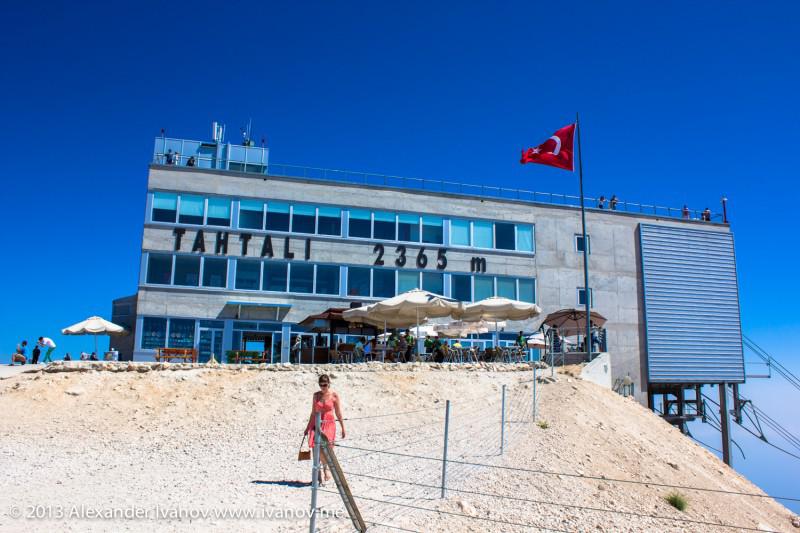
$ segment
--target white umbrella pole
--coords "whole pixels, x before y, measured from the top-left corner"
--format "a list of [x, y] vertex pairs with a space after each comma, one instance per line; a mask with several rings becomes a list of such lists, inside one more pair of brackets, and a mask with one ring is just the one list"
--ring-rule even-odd
[[498, 323], [499, 322], [495, 321], [495, 348], [498, 348], [499, 346], [499, 338]]
[[98, 360], [99, 360], [98, 349], [98, 345], [97, 334], [95, 334], [95, 355], [96, 355]]
[[382, 353], [382, 362], [385, 362], [386, 349], [388, 342], [388, 338], [386, 328], [387, 330], [387, 324], [385, 319], [384, 321], [384, 330], [383, 328], [384, 337]]

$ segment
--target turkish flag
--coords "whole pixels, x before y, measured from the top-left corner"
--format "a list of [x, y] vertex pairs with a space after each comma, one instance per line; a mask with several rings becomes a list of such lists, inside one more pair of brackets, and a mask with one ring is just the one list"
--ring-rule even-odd
[[539, 146], [522, 151], [520, 163], [536, 163], [555, 167], [571, 171], [574, 170], [573, 158], [574, 152], [573, 142], [576, 124], [571, 124], [560, 129], [552, 136]]

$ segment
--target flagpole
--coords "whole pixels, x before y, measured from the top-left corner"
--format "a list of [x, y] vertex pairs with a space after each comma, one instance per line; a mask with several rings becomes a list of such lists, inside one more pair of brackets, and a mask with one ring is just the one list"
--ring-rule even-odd
[[590, 315], [591, 293], [589, 282], [588, 254], [590, 245], [587, 239], [586, 228], [585, 202], [583, 185], [582, 164], [582, 155], [579, 116], [576, 112], [576, 127], [577, 143], [580, 195], [581, 217], [583, 245], [584, 249], [583, 253], [584, 273], [585, 308], [586, 316], [586, 334], [585, 341], [587, 357], [587, 361], [591, 361], [591, 320]]

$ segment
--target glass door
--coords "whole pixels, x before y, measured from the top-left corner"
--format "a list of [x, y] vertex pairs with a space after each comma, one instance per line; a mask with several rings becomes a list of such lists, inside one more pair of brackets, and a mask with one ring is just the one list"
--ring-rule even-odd
[[201, 327], [199, 333], [198, 358], [199, 362], [204, 363], [209, 361], [213, 352], [216, 362], [220, 362], [224, 361], [222, 350], [223, 329], [207, 328]]

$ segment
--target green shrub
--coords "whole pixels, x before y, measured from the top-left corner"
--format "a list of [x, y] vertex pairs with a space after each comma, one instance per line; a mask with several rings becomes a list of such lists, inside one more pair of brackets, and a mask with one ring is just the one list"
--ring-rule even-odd
[[542, 429], [547, 429], [549, 426], [548, 422], [544, 420], [540, 421], [536, 424]]
[[680, 511], [684, 511], [688, 506], [688, 501], [684, 496], [677, 492], [673, 492], [666, 496], [665, 498], [668, 503]]

